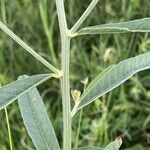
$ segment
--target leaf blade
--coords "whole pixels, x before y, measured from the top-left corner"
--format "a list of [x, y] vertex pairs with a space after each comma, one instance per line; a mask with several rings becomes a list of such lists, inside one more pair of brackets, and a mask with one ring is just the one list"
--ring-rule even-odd
[[26, 93], [20, 97], [19, 96], [18, 101], [22, 117], [27, 130], [36, 148], [36, 149], [41, 150], [41, 149], [46, 150], [56, 150], [54, 149], [60, 150], [60, 149], [55, 133], [52, 125], [50, 121], [45, 107], [42, 99], [37, 89], [35, 88], [33, 88]]
[[120, 138], [108, 144], [104, 149], [105, 150], [119, 150], [120, 147], [122, 143], [122, 139]]
[[130, 58], [121, 62], [110, 69], [105, 75], [103, 75], [91, 89], [84, 92], [81, 96], [80, 102], [73, 111], [72, 114], [74, 114], [80, 109], [92, 102], [103, 95], [112, 90], [124, 82], [136, 73], [140, 71], [145, 70], [150, 68], [150, 52], [148, 52], [141, 55], [135, 56], [137, 57]]
[[97, 83], [97, 81], [101, 79], [106, 73], [112, 69], [115, 65], [112, 65], [110, 66], [105, 69], [98, 75], [96, 77], [88, 86], [86, 89], [86, 90], [83, 94], [82, 96], [83, 98], [84, 94], [91, 90], [93, 86]]
[[18, 80], [2, 87], [0, 89], [0, 110], [2, 109], [11, 103], [15, 100], [20, 96], [26, 92], [30, 89], [34, 87], [39, 85], [49, 79], [51, 76], [47, 74], [38, 74], [40, 75], [36, 75], [26, 78], [27, 79]]
[[142, 19], [134, 20], [126, 22], [114, 23], [99, 25], [86, 27], [80, 30], [76, 33], [76, 35], [80, 35], [93, 34], [105, 34], [120, 33], [137, 32], [150, 32], [150, 18], [144, 18]]

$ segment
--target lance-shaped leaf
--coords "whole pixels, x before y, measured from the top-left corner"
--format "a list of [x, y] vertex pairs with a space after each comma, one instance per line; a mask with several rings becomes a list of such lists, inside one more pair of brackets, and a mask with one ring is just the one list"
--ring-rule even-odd
[[35, 88], [33, 88], [23, 95], [22, 96], [18, 98], [19, 105], [21, 112], [22, 117], [26, 128], [37, 150], [60, 150], [60, 149], [55, 133], [51, 123], [48, 116], [46, 109], [39, 93], [37, 89]]
[[105, 148], [93, 147], [82, 147], [75, 150], [119, 150], [120, 147], [122, 143], [122, 139], [121, 138], [116, 140], [115, 141], [108, 144]]
[[24, 79], [18, 80], [2, 87], [0, 89], [0, 110], [2, 109], [11, 103], [26, 92], [32, 88], [39, 85], [47, 80], [51, 77], [49, 74], [41, 74], [39, 75], [35, 75]]
[[102, 75], [98, 75], [91, 83], [87, 88], [83, 94], [81, 95], [80, 102], [76, 105], [75, 106], [72, 112], [72, 116], [80, 109], [85, 106], [92, 102], [103, 95], [115, 88], [124, 82], [128, 79], [133, 75], [138, 72], [150, 68], [150, 52], [148, 52], [143, 54], [123, 61], [118, 64], [113, 66], [114, 67], [109, 68], [102, 73]]
[[136, 20], [125, 22], [116, 23], [112, 23], [100, 25], [86, 27], [80, 30], [76, 33], [75, 32], [75, 36], [79, 35], [94, 34], [105, 34], [120, 33], [137, 32], [150, 32], [150, 18], [145, 18], [137, 20]]

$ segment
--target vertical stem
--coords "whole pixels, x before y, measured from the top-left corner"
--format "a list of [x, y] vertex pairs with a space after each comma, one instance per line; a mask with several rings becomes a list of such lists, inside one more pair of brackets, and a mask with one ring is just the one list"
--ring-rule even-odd
[[83, 110], [81, 109], [78, 123], [77, 133], [75, 145], [75, 149], [79, 148], [78, 147], [79, 136], [81, 127], [81, 123]]
[[58, 18], [60, 31], [61, 37], [61, 61], [63, 76], [61, 79], [62, 98], [63, 112], [63, 149], [66, 150], [71, 150], [71, 112], [70, 97], [70, 93], [69, 76], [69, 65], [70, 47], [70, 39], [67, 34], [68, 30], [67, 25], [65, 12], [64, 5], [64, 1], [62, 0], [55, 0], [57, 9]]
[[7, 125], [8, 133], [9, 138], [10, 150], [13, 150], [13, 146], [12, 141], [11, 132], [9, 120], [7, 109], [8, 108], [3, 109], [5, 110], [6, 121]]

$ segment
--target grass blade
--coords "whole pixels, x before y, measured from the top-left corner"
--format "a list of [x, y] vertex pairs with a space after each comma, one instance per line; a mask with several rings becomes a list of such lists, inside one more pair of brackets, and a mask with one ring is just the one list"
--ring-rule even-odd
[[77, 36], [78, 35], [95, 34], [105, 34], [120, 33], [137, 32], [150, 32], [150, 18], [142, 18], [144, 19], [135, 20], [127, 22], [113, 23], [101, 25], [92, 26], [88, 27], [86, 27], [80, 30], [75, 34]]
[[24, 79], [18, 80], [2, 87], [0, 89], [0, 110], [2, 109], [11, 103], [19, 97], [25, 93], [32, 88], [39, 85], [47, 80], [51, 77], [49, 74], [41, 74], [39, 75], [35, 75]]
[[55, 20], [55, 18], [56, 14], [54, 12], [51, 16], [52, 19], [50, 20], [53, 20], [49, 26], [48, 19], [48, 15], [47, 11], [48, 13], [47, 4], [47, 0], [46, 1], [44, 0], [40, 1], [42, 0], [39, 0], [39, 11], [42, 23], [43, 24], [43, 28], [45, 32], [47, 39], [48, 45], [50, 52], [51, 55], [56, 65], [58, 63], [57, 60], [56, 55], [54, 50], [53, 41], [53, 30], [52, 32]]
[[101, 78], [96, 77], [90, 85], [89, 84], [90, 88], [88, 87], [85, 91], [81, 97], [81, 99], [78, 105], [74, 107], [73, 111], [72, 112], [72, 116], [80, 109], [92, 102], [103, 95], [120, 85], [136, 73], [143, 70], [148, 69], [150, 68], [150, 52], [148, 52], [141, 55], [125, 60], [114, 66], [104, 74], [101, 77]]
[[29, 134], [37, 150], [60, 150], [60, 149], [55, 133], [51, 123], [48, 116], [46, 109], [39, 93], [37, 89], [35, 88], [33, 88], [26, 93], [20, 97], [19, 96], [18, 101], [21, 112], [22, 117], [24, 121], [24, 123]]
[[47, 61], [43, 58], [37, 53], [29, 46], [16, 35], [6, 26], [0, 21], [0, 29], [1, 29], [8, 35], [13, 39], [22, 47], [28, 52], [32, 55], [38, 60], [51, 70], [55, 73], [58, 73], [59, 75], [60, 71], [58, 69], [53, 66]]

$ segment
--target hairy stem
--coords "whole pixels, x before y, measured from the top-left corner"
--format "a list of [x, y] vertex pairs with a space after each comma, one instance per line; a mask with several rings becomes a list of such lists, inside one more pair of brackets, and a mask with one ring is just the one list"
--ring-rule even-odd
[[61, 62], [63, 75], [61, 79], [62, 98], [63, 110], [63, 149], [66, 150], [71, 150], [71, 112], [70, 97], [70, 93], [69, 76], [69, 68], [70, 44], [70, 39], [67, 34], [68, 32], [67, 24], [66, 19], [64, 7], [64, 3], [63, 0], [55, 0], [56, 4], [58, 17], [60, 30], [61, 36]]

